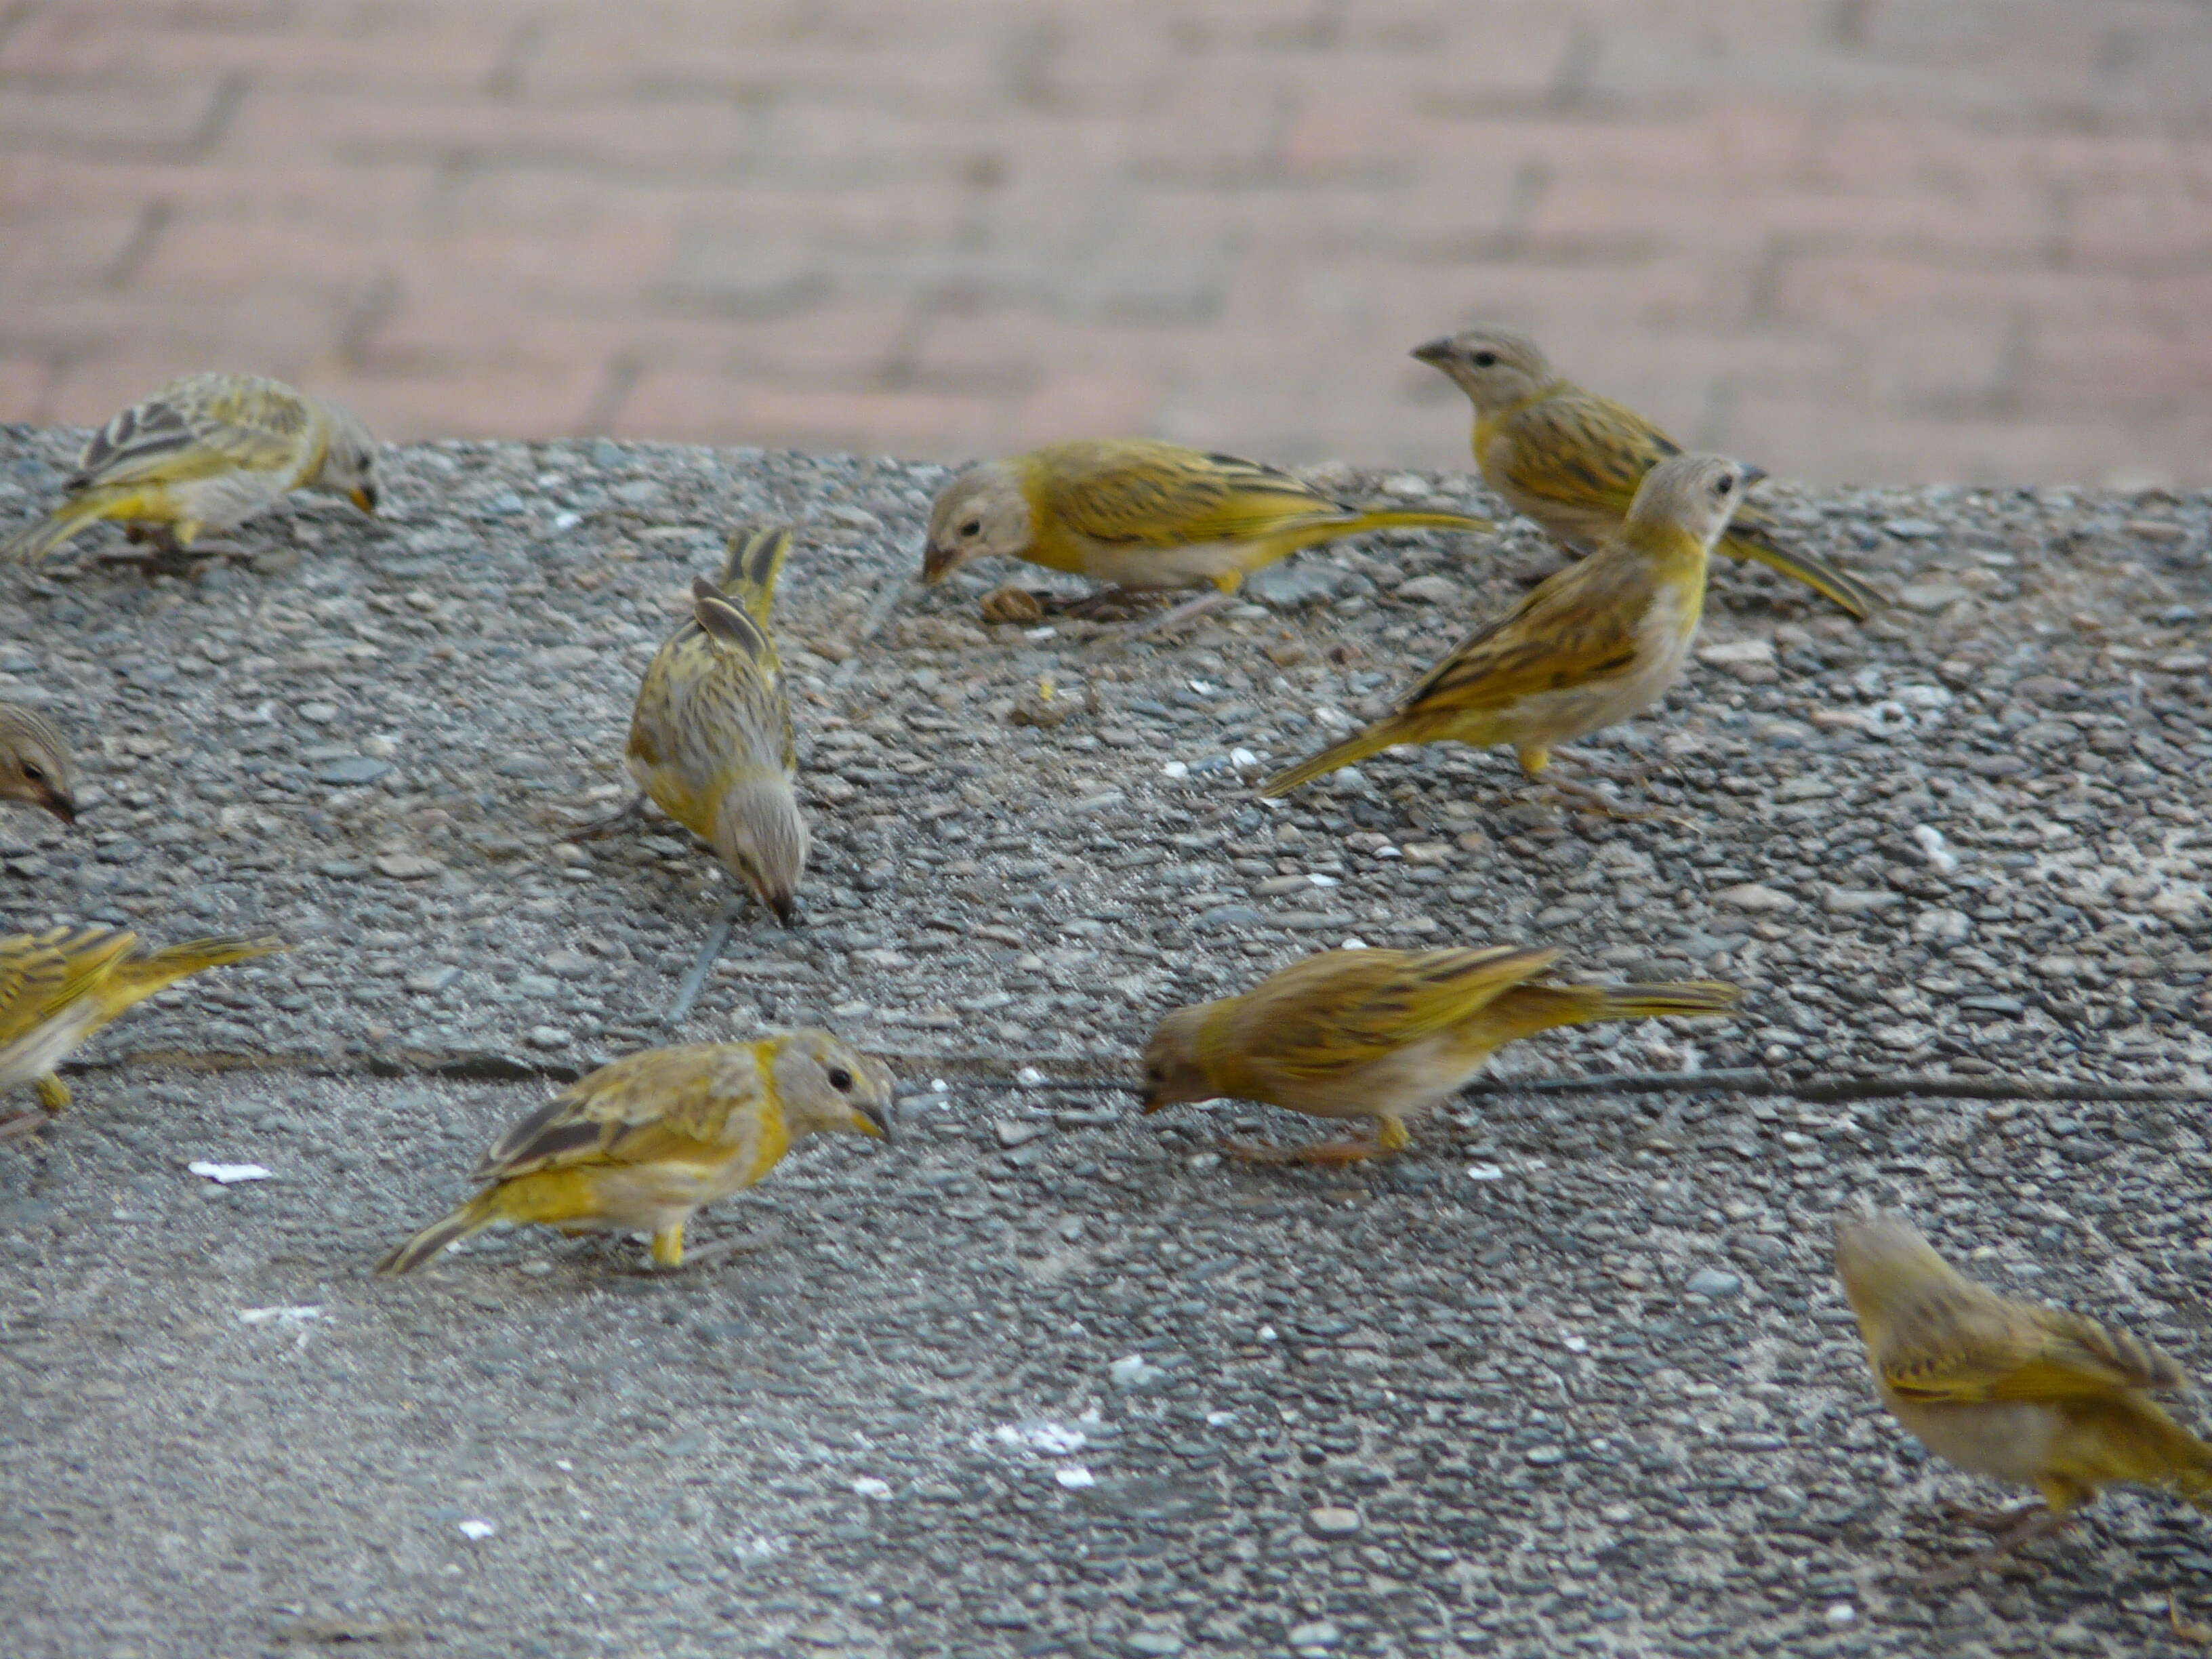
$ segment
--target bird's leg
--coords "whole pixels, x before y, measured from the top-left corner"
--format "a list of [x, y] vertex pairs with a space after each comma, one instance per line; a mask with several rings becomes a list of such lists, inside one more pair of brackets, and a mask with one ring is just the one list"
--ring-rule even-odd
[[634, 795], [616, 811], [583, 823], [572, 829], [562, 839], [570, 842], [600, 839], [630, 827], [643, 820], [646, 798], [641, 792]]
[[2071, 1524], [2071, 1513], [2038, 1504], [2027, 1506], [2009, 1528], [2000, 1534], [1988, 1548], [1972, 1554], [1950, 1567], [1925, 1573], [1913, 1582], [1920, 1589], [1946, 1588], [1967, 1581], [1991, 1565], [2011, 1555], [2029, 1542], [2060, 1530]]
[[197, 538], [188, 544], [180, 540], [173, 526], [157, 523], [134, 523], [125, 526], [126, 539], [148, 550], [138, 553], [112, 553], [103, 556], [103, 562], [137, 564], [146, 575], [163, 574], [180, 578], [196, 577], [205, 568], [204, 561], [216, 556], [249, 557], [249, 550], [236, 543], [221, 539]]
[[687, 1018], [703, 986], [704, 981], [727, 945], [744, 899], [741, 893], [734, 893], [711, 928], [696, 961], [680, 984], [665, 1020], [672, 1029]]
[[49, 1114], [58, 1114], [70, 1103], [71, 1093], [68, 1086], [55, 1074], [50, 1073], [37, 1079], [34, 1083], [34, 1089], [38, 1098]]
[[45, 1127], [49, 1120], [48, 1115], [32, 1110], [0, 1121], [0, 1143], [33, 1135]]
[[684, 1222], [680, 1220], [672, 1224], [659, 1229], [653, 1234], [651, 1247], [652, 1258], [657, 1268], [670, 1270], [680, 1268], [684, 1263]]

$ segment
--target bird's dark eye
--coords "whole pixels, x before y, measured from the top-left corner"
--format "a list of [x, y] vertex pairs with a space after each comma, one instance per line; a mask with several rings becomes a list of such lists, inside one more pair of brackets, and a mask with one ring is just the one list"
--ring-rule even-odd
[[837, 1066], [828, 1071], [828, 1081], [834, 1089], [841, 1092], [848, 1091], [853, 1085], [854, 1079], [850, 1072]]
[[1724, 496], [1731, 493], [1735, 486], [1735, 479], [1725, 476], [1716, 482], [1715, 493], [1719, 495]]
[[1164, 1081], [1164, 1068], [1157, 1065], [1151, 1065], [1146, 1067], [1146, 1079], [1149, 1083], [1158, 1084]]
[[1497, 353], [1490, 350], [1480, 350], [1473, 354], [1470, 360], [1474, 366], [1486, 368], [1498, 365], [1498, 360]]
[[968, 520], [959, 527], [958, 533], [963, 538], [972, 538], [980, 534], [982, 526], [980, 519]]
[[21, 764], [21, 775], [27, 781], [33, 782], [44, 782], [47, 779], [44, 770], [34, 763], [27, 762]]

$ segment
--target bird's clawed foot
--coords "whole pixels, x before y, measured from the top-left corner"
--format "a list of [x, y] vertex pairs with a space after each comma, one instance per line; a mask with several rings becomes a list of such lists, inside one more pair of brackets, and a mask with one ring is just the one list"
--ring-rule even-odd
[[1375, 1139], [1363, 1139], [1284, 1146], [1237, 1140], [1224, 1140], [1218, 1148], [1224, 1155], [1243, 1163], [1272, 1165], [1301, 1164], [1340, 1167], [1366, 1161], [1377, 1156], [1384, 1150]]
[[1545, 786], [1570, 810], [1623, 821], [1641, 822], [1664, 822], [1685, 828], [1693, 828], [1686, 819], [1659, 810], [1633, 810], [1618, 805], [1595, 789], [1563, 779], [1547, 778]]
[[1170, 608], [1148, 621], [1139, 623], [1133, 623], [1100, 643], [1123, 646], [1185, 624], [1233, 602], [1235, 594], [1217, 591], [1198, 596]]
[[2011, 1556], [2027, 1543], [2064, 1528], [2070, 1524], [2070, 1515], [2034, 1504], [2005, 1516], [1994, 1516], [1972, 1511], [1955, 1511], [1955, 1517], [1980, 1527], [1987, 1520], [2008, 1521], [1989, 1547], [1971, 1555], [1948, 1567], [1929, 1571], [1911, 1581], [1913, 1587], [1923, 1589], [1948, 1589], [1967, 1581]]
[[568, 831], [562, 838], [568, 842], [600, 839], [631, 827], [642, 821], [646, 797], [641, 793], [633, 796], [621, 807], [612, 813], [583, 822]]
[[51, 1119], [48, 1114], [36, 1111], [23, 1113], [0, 1121], [0, 1145], [37, 1134]]
[[252, 559], [252, 550], [228, 539], [201, 538], [188, 544], [179, 542], [169, 526], [126, 525], [125, 540], [145, 550], [137, 552], [112, 551], [100, 556], [102, 564], [137, 566], [146, 576], [164, 575], [193, 580], [204, 573], [210, 561], [218, 558]]

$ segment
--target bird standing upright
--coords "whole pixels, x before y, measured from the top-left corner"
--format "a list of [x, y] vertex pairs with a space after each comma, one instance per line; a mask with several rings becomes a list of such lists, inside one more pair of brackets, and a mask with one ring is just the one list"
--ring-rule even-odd
[[1838, 1223], [1835, 1267], [1857, 1320], [1880, 1395], [1900, 1425], [1930, 1450], [1965, 1470], [2039, 1490], [2044, 1502], [2012, 1516], [1995, 1547], [1940, 1577], [1948, 1579], [2067, 1523], [2072, 1511], [2109, 1484], [2136, 1483], [2163, 1488], [2201, 1509], [2212, 1510], [2212, 1446], [2182, 1427], [2147, 1395], [2148, 1389], [2185, 1388], [2187, 1376], [2172, 1358], [2145, 1342], [2077, 1314], [2001, 1296], [1954, 1270], [1903, 1216], [1883, 1212]]
[[1439, 510], [1352, 507], [1271, 465], [1152, 440], [1068, 441], [977, 465], [947, 483], [932, 507], [925, 556], [924, 580], [934, 585], [974, 558], [1004, 555], [1133, 592], [1212, 584], [1218, 592], [1156, 618], [1147, 631], [1195, 614], [1237, 592], [1247, 574], [1304, 548], [1376, 529], [1423, 527], [1486, 532], [1489, 520]]
[[58, 1062], [94, 1032], [151, 994], [191, 974], [291, 948], [276, 939], [204, 938], [145, 951], [136, 933], [94, 927], [58, 927], [40, 933], [0, 938], [0, 1092], [30, 1082], [49, 1112], [61, 1111], [71, 1096], [55, 1073]]
[[1656, 703], [1681, 675], [1700, 619], [1710, 551], [1756, 471], [1715, 456], [1680, 456], [1662, 463], [1646, 475], [1624, 522], [1597, 552], [1545, 580], [1506, 616], [1474, 631], [1413, 685], [1381, 720], [1266, 780], [1262, 793], [1277, 797], [1325, 774], [1399, 744], [1453, 740], [1474, 745], [1510, 744], [1530, 778], [1542, 775], [1554, 746], [1626, 719]]
[[410, 1273], [453, 1243], [500, 1222], [548, 1224], [571, 1234], [605, 1229], [650, 1233], [654, 1263], [671, 1269], [683, 1264], [684, 1225], [699, 1208], [763, 1179], [793, 1146], [811, 1133], [839, 1130], [879, 1137], [888, 1133], [896, 1079], [883, 1064], [860, 1054], [825, 1030], [797, 1030], [745, 1043], [706, 1043], [640, 1051], [595, 1071], [512, 1127], [486, 1156], [472, 1177], [486, 1189], [386, 1255], [376, 1268], [383, 1275]]
[[343, 495], [372, 514], [377, 501], [375, 441], [356, 416], [275, 380], [250, 375], [203, 373], [173, 379], [147, 399], [112, 417], [91, 439], [64, 486], [68, 499], [48, 516], [0, 542], [0, 562], [37, 562], [90, 522], [121, 520], [134, 539], [152, 543], [151, 568], [185, 569], [187, 557], [222, 550], [200, 540], [203, 532], [228, 530], [266, 511], [295, 489], [307, 488]]
[[[1514, 508], [1538, 522], [1555, 538], [1583, 551], [1600, 545], [1620, 526], [1649, 470], [1683, 450], [1665, 434], [1636, 412], [1559, 377], [1535, 342], [1507, 329], [1480, 325], [1415, 348], [1411, 356], [1437, 368], [1466, 392], [1474, 407], [1474, 457], [1485, 482]], [[1741, 507], [1718, 550], [1734, 559], [1759, 562], [1815, 589], [1861, 620], [1887, 603], [1878, 589], [1825, 561], [1782, 544], [1771, 520], [1755, 507]]]
[[1229, 1149], [1249, 1159], [1340, 1163], [1401, 1151], [1409, 1144], [1406, 1121], [1465, 1086], [1504, 1044], [1548, 1029], [1606, 1021], [1726, 1012], [1741, 995], [1735, 987], [1711, 981], [1610, 986], [1532, 983], [1560, 954], [1553, 949], [1492, 947], [1419, 951], [1348, 949], [1326, 951], [1289, 965], [1241, 994], [1175, 1010], [1163, 1018], [1145, 1050], [1146, 1114], [1176, 1103], [1227, 1097], [1253, 1099], [1322, 1117], [1372, 1120], [1372, 1139], [1323, 1144], [1287, 1152], [1238, 1145]]
[[19, 704], [0, 703], [0, 798], [40, 807], [67, 823], [76, 823], [77, 781], [72, 750], [58, 729], [37, 711]]

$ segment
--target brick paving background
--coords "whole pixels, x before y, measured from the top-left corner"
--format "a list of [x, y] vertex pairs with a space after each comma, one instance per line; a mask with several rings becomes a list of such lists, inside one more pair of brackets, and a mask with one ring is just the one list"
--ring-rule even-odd
[[2199, 0], [0, 0], [0, 418], [94, 420], [178, 369], [219, 365], [264, 369], [350, 399], [387, 435], [591, 434], [958, 456], [1077, 434], [1139, 430], [1287, 459], [1464, 465], [1462, 403], [1406, 349], [1476, 314], [1534, 329], [1570, 370], [1709, 443], [1808, 479], [2212, 482], [2212, 8]]

